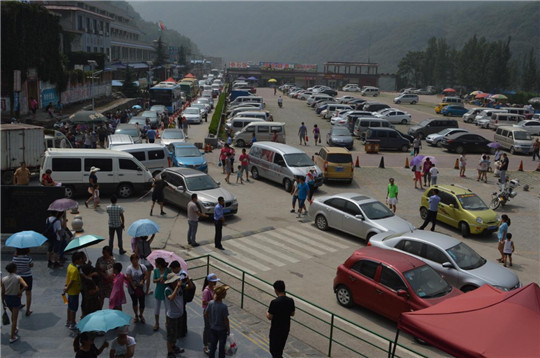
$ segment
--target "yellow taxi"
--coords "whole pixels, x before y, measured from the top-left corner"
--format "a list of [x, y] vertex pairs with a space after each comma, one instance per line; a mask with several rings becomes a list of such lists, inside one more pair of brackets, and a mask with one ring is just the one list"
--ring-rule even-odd
[[438, 104], [434, 107], [436, 113], [439, 114], [441, 113], [442, 109], [443, 108], [449, 105], [450, 105], [450, 103], [442, 102]]
[[421, 198], [420, 214], [423, 220], [426, 218], [428, 209], [428, 198], [433, 195], [433, 189], [438, 189], [440, 200], [438, 209], [437, 220], [459, 229], [463, 237], [473, 234], [490, 234], [499, 228], [500, 220], [496, 213], [485, 204], [482, 199], [469, 189], [456, 185], [453, 184], [449, 185], [434, 185], [427, 189]]
[[345, 181], [348, 183], [352, 182], [354, 171], [354, 165], [352, 155], [346, 148], [336, 147], [322, 147], [319, 152], [314, 155], [314, 160], [318, 167], [322, 169], [324, 181], [333, 180]]

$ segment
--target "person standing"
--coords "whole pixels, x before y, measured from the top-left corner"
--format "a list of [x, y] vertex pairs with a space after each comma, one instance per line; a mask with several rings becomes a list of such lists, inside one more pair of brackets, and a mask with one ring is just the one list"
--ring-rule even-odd
[[175, 358], [177, 353], [183, 353], [184, 349], [177, 346], [176, 345], [181, 327], [181, 317], [184, 313], [183, 289], [192, 289], [192, 284], [188, 277], [183, 275], [177, 275], [174, 273], [169, 273], [165, 282], [164, 282], [167, 286], [164, 291], [165, 297], [166, 318], [167, 344], [168, 358]]
[[298, 199], [298, 186], [299, 180], [298, 176], [295, 176], [291, 192], [292, 198], [292, 208], [290, 212], [293, 213], [296, 211], [296, 202]]
[[504, 185], [506, 182], [506, 173], [508, 169], [509, 161], [508, 157], [506, 153], [503, 153], [502, 156], [500, 170], [500, 175], [499, 182]]
[[168, 274], [171, 272], [169, 268], [167, 268], [167, 262], [162, 258], [157, 258], [155, 261], [155, 265], [156, 267], [153, 271], [153, 281], [156, 285], [154, 292], [155, 301], [154, 308], [155, 324], [153, 328], [153, 332], [159, 330], [159, 319], [161, 304], [165, 299], [164, 291], [166, 287], [164, 283], [167, 279]]
[[230, 151], [230, 147], [227, 143], [221, 148], [220, 153], [220, 158], [222, 169], [222, 174], [225, 174], [226, 162], [228, 158], [228, 155]]
[[538, 138], [537, 137], [535, 141], [533, 144], [533, 149], [532, 160], [535, 161], [535, 159], [537, 156], [539, 160], [540, 158], [540, 139]]
[[59, 261], [58, 253], [57, 255], [55, 248], [58, 247], [63, 235], [62, 228], [62, 222], [63, 212], [52, 212], [50, 216], [46, 220], [46, 230], [44, 234], [48, 240], [47, 252], [48, 268], [57, 268], [63, 266]]
[[466, 153], [464, 153], [460, 155], [459, 159], [460, 177], [466, 177], [465, 173], [466, 169], [467, 162]]
[[438, 206], [440, 201], [440, 197], [438, 196], [439, 190], [434, 188], [432, 192], [434, 194], [428, 198], [428, 202], [429, 206], [426, 218], [425, 218], [424, 222], [421, 227], [419, 227], [420, 230], [424, 230], [424, 229], [428, 224], [430, 221], [432, 224], [431, 231], [434, 231], [436, 223], [436, 219], [438, 211]]
[[102, 250], [102, 256], [97, 259], [96, 264], [96, 270], [100, 277], [98, 284], [100, 296], [99, 297], [102, 306], [103, 306], [105, 298], [109, 299], [111, 294], [113, 283], [114, 276], [113, 275], [113, 266], [115, 262], [112, 247], [108, 246], [104, 246]]
[[395, 183], [394, 178], [389, 178], [389, 183], [387, 186], [387, 192], [386, 199], [389, 206], [391, 210], [395, 213], [396, 211], [396, 205], [398, 201], [398, 187]]
[[201, 212], [198, 201], [198, 197], [196, 193], [191, 194], [191, 201], [187, 204], [187, 209], [188, 227], [189, 225], [187, 236], [188, 244], [194, 247], [200, 246], [196, 241], [196, 235], [198, 227], [198, 221], [200, 217], [207, 217], [209, 216]]
[[15, 342], [20, 338], [16, 335], [18, 331], [17, 325], [19, 310], [22, 308], [21, 301], [22, 292], [27, 289], [27, 285], [23, 278], [17, 274], [17, 267], [15, 263], [11, 262], [6, 267], [8, 275], [2, 278], [1, 283], [1, 295], [4, 311], [7, 307], [12, 313], [11, 321], [10, 344]]
[[504, 242], [505, 242], [509, 227], [511, 225], [511, 221], [507, 214], [503, 214], [501, 217], [501, 223], [499, 226], [497, 237], [498, 237], [498, 252], [499, 250], [501, 256], [498, 260], [498, 262], [503, 262], [504, 260]]
[[290, 323], [291, 317], [295, 315], [295, 307], [294, 300], [291, 298], [286, 296], [284, 281], [279, 280], [274, 282], [273, 286], [277, 299], [272, 300], [266, 314], [267, 319], [271, 321], [271, 325], [269, 337], [269, 344], [270, 352], [273, 358], [281, 358], [288, 336], [290, 329]]
[[313, 130], [314, 141], [315, 145], [317, 145], [318, 140], [320, 144], [320, 129], [319, 129], [317, 124], [315, 124]]
[[112, 195], [110, 201], [111, 199], [111, 205], [107, 206], [107, 211], [109, 218], [108, 222], [109, 228], [109, 246], [112, 252], [114, 245], [114, 239], [115, 231], [118, 239], [118, 246], [120, 255], [127, 253], [123, 248], [122, 233], [125, 228], [125, 223], [124, 210], [121, 206], [117, 205], [117, 199], [116, 195]]
[[15, 170], [13, 177], [13, 184], [16, 185], [28, 185], [31, 177], [31, 174], [29, 170], [26, 166], [26, 162], [21, 162], [21, 166]]
[[27, 289], [25, 290], [26, 298], [26, 311], [25, 315], [28, 316], [32, 315], [31, 307], [33, 279], [32, 272], [32, 267], [34, 266], [32, 258], [28, 254], [31, 250], [28, 248], [17, 248], [15, 255], [11, 261], [16, 264], [17, 268], [17, 272], [23, 279], [27, 285]]
[[215, 247], [220, 250], [225, 250], [221, 243], [222, 237], [222, 227], [225, 225], [224, 220], [224, 206], [225, 202], [223, 197], [218, 197], [218, 204], [214, 208], [214, 213], [215, 235], [214, 239], [215, 243]]
[[243, 148], [242, 151], [242, 153], [239, 158], [241, 165], [241, 171], [244, 172], [245, 172], [246, 177], [246, 181], [250, 182], [249, 181], [249, 156], [247, 153], [245, 148]]
[[235, 153], [235, 149], [232, 147], [230, 147], [229, 160], [230, 160], [231, 168], [231, 173], [234, 173], [234, 169]]
[[214, 290], [216, 285], [220, 280], [215, 273], [210, 273], [206, 278], [203, 286], [202, 299], [202, 303], [203, 315], [204, 319], [203, 342], [203, 351], [205, 354], [209, 354], [210, 331], [210, 326], [208, 316], [204, 314], [208, 306], [209, 302], [213, 300], [214, 294]]
[[433, 163], [431, 168], [429, 172], [430, 172], [431, 180], [431, 184], [433, 185], [437, 185], [437, 180], [439, 172], [438, 168], [436, 167], [435, 163]]
[[98, 179], [96, 173], [101, 169], [94, 166], [92, 166], [90, 170], [88, 192], [92, 195], [85, 201], [85, 205], [88, 209], [88, 203], [92, 201], [94, 201], [94, 209], [96, 209], [97, 205], [94, 196], [94, 191], [98, 183]]
[[421, 140], [419, 135], [418, 135], [414, 138], [413, 143], [413, 154], [414, 156], [418, 155], [421, 147]]
[[297, 218], [301, 218], [303, 209], [305, 212], [305, 201], [308, 196], [309, 190], [309, 186], [305, 181], [305, 177], [301, 176], [299, 177], [298, 190], [298, 208], [299, 206]]
[[163, 210], [164, 202], [164, 188], [170, 185], [166, 181], [166, 174], [162, 173], [159, 179], [154, 178], [154, 181], [152, 185], [153, 189], [152, 198], [152, 203], [150, 212], [150, 216], [152, 216], [153, 209], [156, 202], [160, 205], [160, 215], [167, 215]]
[[223, 285], [216, 288], [214, 292], [214, 300], [210, 301], [204, 315], [207, 316], [210, 326], [210, 337], [209, 358], [214, 358], [219, 343], [219, 351], [218, 358], [225, 358], [225, 349], [226, 339], [230, 334], [230, 325], [228, 317], [229, 315], [228, 308], [226, 304], [222, 302], [226, 296], [229, 286]]
[[122, 311], [122, 305], [126, 303], [125, 291], [124, 290], [124, 285], [128, 283], [126, 278], [122, 271], [123, 267], [121, 263], [117, 262], [113, 264], [113, 284], [111, 292], [109, 299], [109, 309], [119, 310]]
[[36, 112], [38, 107], [38, 103], [36, 99], [32, 97], [30, 99], [30, 107], [34, 120], [36, 117]]
[[77, 329], [75, 324], [76, 318], [76, 314], [79, 304], [79, 298], [81, 287], [81, 279], [78, 267], [84, 263], [83, 252], [75, 252], [72, 256], [72, 263], [68, 264], [66, 279], [66, 283], [63, 290], [63, 295], [68, 294], [67, 317], [66, 326], [73, 331]]
[[431, 169], [432, 163], [429, 157], [428, 156], [425, 160], [423, 164], [423, 170], [424, 186], [428, 187], [431, 183], [431, 179], [429, 170]]
[[272, 142], [277, 142], [278, 140], [278, 135], [276, 130], [274, 130], [273, 133], [272, 138]]
[[414, 179], [415, 189], [417, 189], [417, 183], [418, 185], [419, 183], [421, 191], [423, 189], [422, 180], [422, 167], [420, 163], [418, 163], [413, 167], [414, 171]]
[[501, 157], [502, 153], [500, 148], [496, 148], [494, 155], [494, 161], [497, 162], [501, 160]]
[[302, 145], [302, 143], [305, 145], [307, 145], [306, 138], [307, 132], [307, 128], [304, 123], [305, 122], [302, 122], [298, 132], [299, 137], [300, 141], [300, 145]]
[[157, 135], [156, 131], [150, 127], [147, 131], [146, 134], [148, 142], [149, 143], [154, 143]]
[[503, 262], [504, 267], [507, 267], [507, 261], [509, 261], [509, 266], [512, 266], [512, 254], [515, 250], [514, 244], [512, 240], [512, 234], [507, 232], [506, 239], [504, 242], [503, 253], [504, 257]]
[[232, 170], [231, 157], [232, 153], [230, 151], [227, 155], [227, 159], [225, 161], [225, 173], [226, 175], [225, 180], [229, 185], [230, 183], [230, 177]]
[[145, 294], [144, 289], [145, 281], [147, 278], [147, 270], [146, 266], [139, 263], [139, 256], [133, 253], [130, 257], [131, 265], [129, 265], [126, 271], [126, 276], [128, 283], [128, 292], [132, 300], [132, 306], [135, 316], [134, 323], [142, 322], [144, 325], [145, 321], [143, 314], [145, 309]]

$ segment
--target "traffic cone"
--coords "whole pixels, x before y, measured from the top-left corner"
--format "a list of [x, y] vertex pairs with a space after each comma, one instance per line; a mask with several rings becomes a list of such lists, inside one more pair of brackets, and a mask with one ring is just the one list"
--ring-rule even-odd
[[355, 167], [360, 168], [359, 159], [358, 155], [356, 161], [355, 166]]
[[540, 163], [539, 163], [537, 168], [536, 171], [539, 172], [540, 172]]
[[459, 169], [459, 159], [456, 159], [454, 167], [454, 169]]
[[383, 168], [383, 169], [385, 168], [384, 161], [384, 157], [381, 157], [380, 164], [379, 163], [379, 168]]
[[409, 163], [408, 157], [406, 157], [405, 168], [410, 168]]
[[523, 171], [523, 162], [521, 159], [520, 164], [518, 171]]

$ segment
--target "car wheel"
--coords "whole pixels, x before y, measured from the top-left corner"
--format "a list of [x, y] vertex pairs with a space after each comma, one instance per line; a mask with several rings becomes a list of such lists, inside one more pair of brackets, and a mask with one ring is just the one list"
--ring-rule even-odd
[[372, 237], [376, 234], [372, 232], [370, 233], [366, 236], [366, 241], [365, 239], [366, 244], [368, 244], [371, 238]]
[[403, 119], [401, 122], [401, 124], [405, 125], [409, 122], [405, 119]]
[[336, 296], [338, 303], [342, 306], [350, 308], [354, 305], [351, 291], [346, 286], [342, 285], [340, 285], [336, 290]]
[[465, 151], [464, 150], [463, 146], [457, 146], [455, 150], [457, 154], [461, 154]]
[[241, 139], [238, 139], [236, 142], [236, 146], [241, 147], [245, 147], [245, 141]]
[[325, 231], [328, 229], [328, 222], [324, 215], [320, 214], [316, 216], [315, 223], [318, 229]]
[[121, 183], [118, 187], [117, 192], [119, 197], [124, 198], [128, 198], [132, 196], [133, 192], [133, 188], [131, 184], [127, 183]]
[[473, 291], [474, 290], [478, 288], [475, 286], [469, 285], [467, 285], [463, 287], [462, 286], [461, 291], [466, 293], [467, 292]]
[[401, 151], [406, 152], [409, 150], [409, 146], [405, 145], [404, 144], [401, 148]]
[[515, 148], [512, 146], [510, 149], [510, 154], [515, 155], [516, 153]]
[[459, 227], [461, 234], [464, 237], [466, 237], [470, 235], [470, 229], [468, 224], [464, 222], [460, 222]]
[[412, 101], [411, 104], [413, 105], [417, 103], [416, 101]]
[[289, 193], [290, 192], [291, 192], [292, 187], [292, 183], [290, 179], [286, 178], [285, 178], [283, 182], [283, 184], [285, 191]]
[[423, 220], [425, 220], [427, 218], [428, 212], [426, 208], [425, 207], [421, 207], [420, 210], [420, 215]]
[[394, 102], [397, 104], [400, 104], [402, 102], [398, 100], [399, 101]]
[[259, 179], [259, 173], [257, 168], [256, 167], [252, 167], [251, 172], [252, 178], [255, 179]]
[[73, 187], [68, 185], [64, 187], [65, 191], [65, 197], [70, 199], [74, 197], [74, 189]]
[[441, 141], [437, 141], [436, 146], [440, 148], [442, 148], [442, 142]]

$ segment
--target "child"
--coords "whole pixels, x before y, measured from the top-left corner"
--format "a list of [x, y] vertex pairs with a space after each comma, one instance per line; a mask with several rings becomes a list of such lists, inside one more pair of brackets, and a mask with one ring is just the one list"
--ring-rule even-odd
[[504, 242], [504, 246], [503, 250], [504, 256], [503, 263], [504, 267], [507, 267], [507, 258], [509, 261], [509, 266], [512, 266], [512, 254], [515, 250], [514, 246], [513, 241], [511, 241], [512, 236], [511, 232], [506, 234], [506, 239]]
[[100, 203], [100, 197], [99, 186], [97, 183], [94, 187], [93, 195], [94, 207], [94, 211]]
[[242, 174], [243, 174], [242, 170], [242, 166], [240, 165], [238, 165], [237, 177], [236, 182], [237, 184], [240, 181], [241, 184], [243, 184], [243, 179]]
[[121, 272], [123, 267], [121, 263], [115, 263], [113, 266], [113, 288], [112, 288], [109, 300], [109, 309], [114, 309], [122, 311], [122, 305], [126, 303], [126, 298], [124, 290], [124, 284], [127, 284], [127, 280], [124, 274]]
[[460, 177], [466, 177], [465, 173], [466, 169], [467, 161], [466, 155], [464, 152], [459, 158]]

